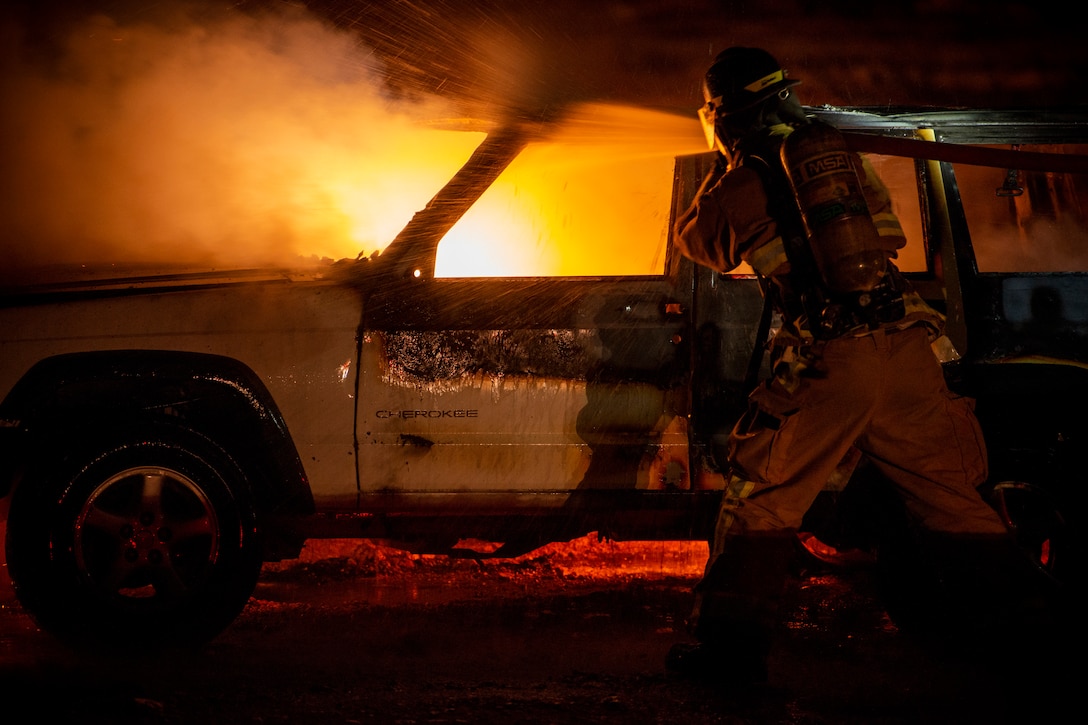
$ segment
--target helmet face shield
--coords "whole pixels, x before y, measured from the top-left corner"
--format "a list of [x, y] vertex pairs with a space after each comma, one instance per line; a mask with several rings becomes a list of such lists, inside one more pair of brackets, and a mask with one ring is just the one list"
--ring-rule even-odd
[[718, 115], [718, 109], [721, 103], [721, 96], [708, 100], [703, 106], [698, 109], [698, 114], [709, 149], [713, 150], [717, 147], [717, 143], [715, 126]]

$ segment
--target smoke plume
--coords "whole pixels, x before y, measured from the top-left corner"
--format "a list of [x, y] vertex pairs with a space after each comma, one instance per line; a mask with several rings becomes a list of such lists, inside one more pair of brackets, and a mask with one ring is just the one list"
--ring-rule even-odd
[[451, 113], [437, 98], [393, 99], [383, 88], [382, 67], [357, 37], [284, 3], [279, 11], [256, 13], [171, 8], [169, 18], [99, 14], [51, 27], [48, 36], [10, 18], [0, 28], [2, 114], [0, 118], [0, 276], [12, 281], [35, 265], [112, 263], [210, 265], [290, 264], [295, 258], [352, 257], [384, 246], [465, 159], [479, 139], [470, 134], [437, 130], [431, 122]]

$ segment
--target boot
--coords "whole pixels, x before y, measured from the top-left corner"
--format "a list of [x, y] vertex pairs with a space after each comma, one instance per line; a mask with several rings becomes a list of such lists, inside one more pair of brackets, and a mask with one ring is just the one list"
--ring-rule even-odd
[[695, 679], [712, 680], [728, 687], [743, 687], [768, 682], [767, 660], [778, 623], [778, 613], [790, 566], [797, 550], [794, 531], [754, 535], [731, 535], [722, 541], [702, 580], [696, 588], [696, 601], [688, 627], [698, 643], [675, 645], [666, 656], [666, 667], [669, 671]]
[[713, 642], [679, 643], [672, 646], [667, 655], [665, 664], [668, 671], [692, 680], [710, 683], [729, 689], [743, 689], [766, 684], [768, 680], [767, 659], [770, 647], [770, 638], [766, 633], [745, 627], [725, 643], [721, 639]]

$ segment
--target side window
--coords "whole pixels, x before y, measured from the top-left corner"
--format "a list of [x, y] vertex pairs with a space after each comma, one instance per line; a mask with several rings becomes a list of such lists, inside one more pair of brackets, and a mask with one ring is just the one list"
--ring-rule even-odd
[[706, 147], [700, 127], [689, 119], [624, 108], [591, 107], [549, 140], [530, 144], [440, 242], [436, 259], [436, 277], [664, 275], [675, 156]]
[[[1009, 170], [976, 166], [956, 165], [955, 173], [979, 270], [983, 272], [1088, 272], [1088, 174]], [[1088, 154], [1088, 145], [1021, 145], [1023, 151]]]
[[673, 157], [639, 158], [634, 154], [618, 154], [615, 149], [592, 147], [575, 148], [563, 143], [539, 143], [528, 146], [441, 241], [436, 258], [436, 277], [662, 275], [664, 270], [673, 162]]

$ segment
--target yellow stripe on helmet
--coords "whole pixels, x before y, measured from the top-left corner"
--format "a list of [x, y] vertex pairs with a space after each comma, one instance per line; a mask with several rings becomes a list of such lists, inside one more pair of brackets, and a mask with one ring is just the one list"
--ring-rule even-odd
[[763, 89], [770, 85], [784, 80], [784, 71], [780, 69], [749, 84], [744, 87], [745, 90], [753, 93]]

